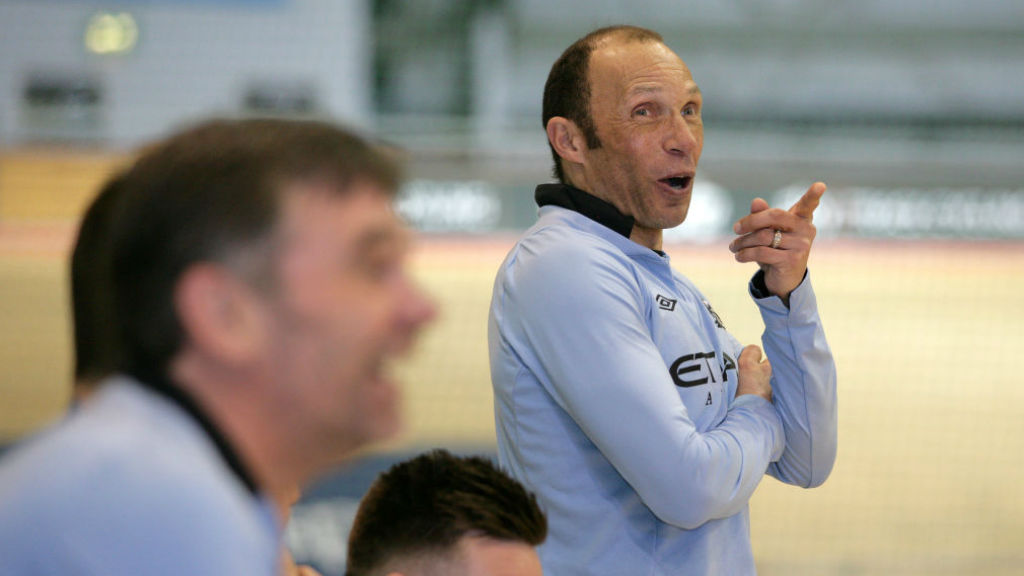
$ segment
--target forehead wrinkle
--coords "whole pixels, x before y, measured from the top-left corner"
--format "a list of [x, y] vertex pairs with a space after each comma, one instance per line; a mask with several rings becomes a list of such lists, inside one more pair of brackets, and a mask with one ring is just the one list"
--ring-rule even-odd
[[[623, 95], [628, 99], [639, 97], [656, 96], [666, 93], [670, 90], [661, 82], [645, 82], [634, 84], [627, 87]], [[688, 79], [685, 83], [686, 86], [685, 91], [687, 97], [694, 99], [702, 95], [699, 88], [692, 79]]]
[[666, 91], [666, 83], [680, 80], [687, 87], [687, 91], [691, 94], [700, 92], [688, 69], [680, 59], [675, 62], [657, 61], [651, 62], [639, 68], [629, 68], [632, 63], [627, 59], [620, 58], [616, 61], [608, 62], [607, 64], [619, 69], [622, 77], [626, 79], [621, 85], [623, 94], [627, 95], [640, 94], [649, 94]]
[[601, 45], [592, 53], [588, 72], [591, 95], [589, 106], [595, 117], [604, 117], [604, 120], [596, 122], [595, 128], [599, 136], [604, 130], [601, 125], [605, 121], [619, 122], [626, 120], [621, 116], [627, 108], [641, 98], [661, 98], [666, 94], [672, 94], [674, 100], [680, 97], [685, 100], [696, 99], [700, 93], [688, 67], [672, 50], [662, 43], [632, 42], [609, 42]]

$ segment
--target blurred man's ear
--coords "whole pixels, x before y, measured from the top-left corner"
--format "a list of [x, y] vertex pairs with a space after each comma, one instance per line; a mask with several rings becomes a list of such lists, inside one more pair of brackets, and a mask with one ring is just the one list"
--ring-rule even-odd
[[180, 278], [175, 290], [175, 305], [184, 333], [184, 344], [227, 363], [234, 364], [247, 362], [263, 353], [266, 334], [265, 316], [262, 301], [253, 288], [223, 266], [211, 263], [202, 263], [190, 267]]

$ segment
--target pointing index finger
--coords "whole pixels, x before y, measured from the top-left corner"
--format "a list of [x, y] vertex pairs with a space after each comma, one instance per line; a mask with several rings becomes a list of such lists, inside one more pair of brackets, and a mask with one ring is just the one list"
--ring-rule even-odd
[[791, 213], [805, 220], [811, 220], [814, 212], [827, 188], [823, 182], [815, 182], [807, 191], [790, 209]]

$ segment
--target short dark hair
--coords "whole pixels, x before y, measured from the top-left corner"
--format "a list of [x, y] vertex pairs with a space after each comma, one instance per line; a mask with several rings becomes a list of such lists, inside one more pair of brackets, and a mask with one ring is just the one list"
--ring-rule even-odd
[[[616, 36], [626, 41], [641, 41], [664, 42], [661, 35], [649, 29], [626, 25], [617, 25], [594, 30], [568, 47], [554, 63], [549, 73], [544, 89], [542, 111], [542, 124], [545, 130], [550, 119], [557, 116], [563, 117], [575, 123], [584, 134], [588, 148], [601, 148], [601, 142], [597, 134], [590, 108], [591, 89], [588, 76], [590, 56], [604, 38]], [[549, 141], [554, 164], [553, 175], [559, 182], [566, 183], [560, 157]]]
[[496, 467], [490, 460], [479, 456], [456, 456], [444, 449], [436, 449], [396, 465], [378, 477], [362, 500], [355, 517], [348, 545], [347, 576], [368, 576], [394, 560], [443, 557], [450, 553], [463, 536], [471, 535], [538, 546], [547, 536], [547, 521], [536, 500], [521, 484]]
[[122, 197], [124, 175], [119, 171], [105, 182], [86, 210], [81, 220], [70, 260], [70, 287], [73, 325], [74, 369], [75, 385], [79, 386], [86, 382], [93, 383], [115, 371], [118, 364], [118, 350], [111, 290], [112, 229], [117, 208]]
[[[123, 372], [154, 385], [169, 385], [168, 365], [183, 343], [183, 330], [174, 308], [174, 292], [181, 276], [190, 266], [203, 261], [230, 264], [235, 257], [267, 246], [278, 221], [281, 198], [289, 185], [307, 182], [323, 185], [334, 193], [343, 194], [360, 182], [374, 183], [392, 195], [401, 179], [394, 155], [348, 131], [325, 122], [272, 119], [210, 120], [182, 131], [148, 148], [124, 175], [125, 197], [113, 233], [113, 269], [114, 297]], [[269, 270], [271, 254], [266, 251], [262, 264]]]

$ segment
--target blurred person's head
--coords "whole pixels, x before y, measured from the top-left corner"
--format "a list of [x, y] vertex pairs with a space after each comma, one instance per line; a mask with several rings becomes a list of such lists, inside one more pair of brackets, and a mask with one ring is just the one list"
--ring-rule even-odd
[[73, 327], [74, 369], [73, 401], [83, 401], [95, 388], [101, 380], [116, 370], [118, 363], [116, 327], [112, 303], [111, 262], [111, 229], [123, 188], [123, 174], [117, 173], [105, 182], [86, 210], [81, 220], [70, 261], [70, 287]]
[[635, 220], [634, 233], [660, 238], [661, 230], [679, 225], [686, 217], [697, 167], [703, 145], [702, 102], [700, 92], [687, 66], [663, 41], [655, 31], [630, 26], [617, 26], [596, 30], [571, 45], [552, 66], [544, 91], [543, 118], [559, 181], [585, 191], [609, 203]]
[[535, 548], [546, 539], [547, 522], [534, 497], [521, 485], [485, 458], [456, 456], [444, 450], [434, 450], [398, 464], [379, 476], [362, 499], [354, 521], [348, 544], [347, 576], [383, 576], [388, 575], [421, 576], [445, 575], [456, 576], [540, 575], [541, 567]]
[[434, 307], [408, 276], [404, 265], [411, 237], [392, 209], [392, 200], [401, 176], [391, 154], [346, 131], [325, 123], [257, 119], [212, 121], [187, 129], [147, 149], [124, 177], [125, 200], [114, 230], [113, 284], [124, 372], [151, 386], [179, 389], [194, 399], [234, 443], [260, 480], [277, 493], [301, 484], [366, 443], [392, 436], [399, 424], [398, 390], [387, 374], [390, 359], [406, 351], [421, 327], [434, 316]]

